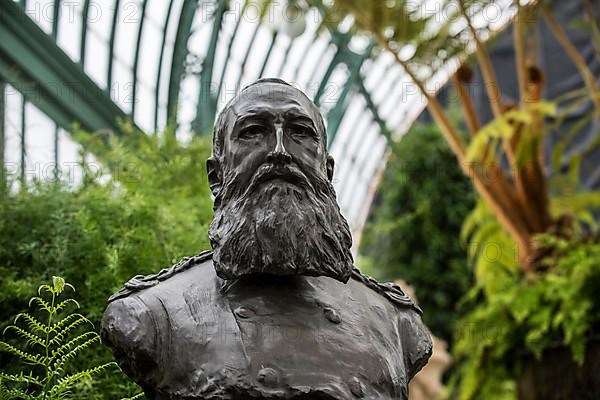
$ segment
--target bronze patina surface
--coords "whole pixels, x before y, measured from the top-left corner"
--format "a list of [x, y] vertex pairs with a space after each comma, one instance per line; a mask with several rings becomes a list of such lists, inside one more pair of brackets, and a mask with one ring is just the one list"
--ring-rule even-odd
[[215, 198], [215, 217], [208, 233], [214, 250], [187, 259], [152, 276], [136, 276], [111, 298], [102, 322], [102, 337], [125, 372], [143, 388], [148, 398], [160, 400], [233, 399], [408, 399], [407, 382], [425, 365], [431, 354], [431, 340], [421, 321], [420, 310], [397, 285], [380, 283], [362, 274], [352, 265], [350, 229], [339, 210], [332, 184], [334, 163], [326, 148], [326, 132], [319, 110], [303, 93], [280, 80], [266, 78], [247, 87], [223, 109], [215, 126], [212, 157], [207, 161], [209, 184]]

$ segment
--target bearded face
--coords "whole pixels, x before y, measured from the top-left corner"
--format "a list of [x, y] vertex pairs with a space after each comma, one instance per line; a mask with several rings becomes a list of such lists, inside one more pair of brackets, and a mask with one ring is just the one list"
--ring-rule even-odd
[[215, 198], [215, 216], [208, 233], [214, 253], [213, 262], [218, 275], [225, 279], [234, 279], [245, 275], [256, 274], [328, 276], [346, 283], [352, 271], [351, 236], [347, 223], [340, 213], [332, 184], [333, 161], [326, 151], [326, 139], [319, 113], [314, 104], [299, 91], [286, 84], [274, 82], [261, 82], [246, 89], [226, 107], [219, 119], [215, 132], [215, 154], [208, 162], [209, 179]]

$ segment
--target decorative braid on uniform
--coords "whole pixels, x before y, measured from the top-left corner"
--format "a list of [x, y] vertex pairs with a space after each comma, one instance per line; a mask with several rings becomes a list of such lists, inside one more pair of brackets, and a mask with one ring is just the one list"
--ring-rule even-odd
[[[180, 261], [169, 268], [166, 268], [155, 274], [145, 275], [136, 275], [124, 284], [124, 288], [115, 293], [109, 297], [108, 302], [111, 302], [147, 288], [152, 287], [178, 273], [186, 270], [193, 266], [212, 259], [212, 251], [203, 251], [197, 255], [189, 257], [184, 257]], [[406, 293], [397, 285], [393, 283], [381, 283], [369, 276], [362, 273], [354, 266], [352, 273], [352, 278], [363, 283], [366, 286], [382, 295], [398, 306], [406, 308], [411, 308], [422, 315], [422, 311]]]
[[353, 278], [361, 282], [371, 289], [377, 292], [385, 297], [393, 303], [398, 306], [406, 308], [411, 308], [422, 315], [422, 310], [414, 302], [411, 297], [406, 294], [397, 284], [391, 283], [380, 283], [373, 278], [360, 272], [355, 266], [352, 272], [352, 278]]
[[145, 275], [137, 275], [135, 276], [125, 283], [124, 288], [110, 296], [108, 300], [109, 303], [113, 301], [127, 296], [135, 292], [154, 286], [178, 273], [188, 269], [193, 266], [199, 264], [212, 258], [212, 251], [203, 251], [197, 255], [189, 257], [183, 257], [180, 261], [169, 268], [166, 268], [155, 274]]

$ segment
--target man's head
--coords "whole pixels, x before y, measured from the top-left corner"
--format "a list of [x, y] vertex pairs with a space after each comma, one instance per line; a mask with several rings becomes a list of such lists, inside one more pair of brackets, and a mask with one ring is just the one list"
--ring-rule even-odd
[[215, 217], [208, 232], [214, 252], [213, 260], [218, 275], [227, 280], [254, 273], [265, 273], [283, 275], [299, 274], [317, 276], [329, 276], [344, 282], [349, 278], [352, 268], [351, 237], [348, 225], [340, 213], [331, 181], [333, 174], [334, 163], [326, 148], [327, 138], [322, 118], [318, 109], [301, 91], [279, 79], [262, 79], [248, 86], [225, 106], [216, 122], [213, 141], [213, 155], [207, 162], [209, 185], [215, 197]]

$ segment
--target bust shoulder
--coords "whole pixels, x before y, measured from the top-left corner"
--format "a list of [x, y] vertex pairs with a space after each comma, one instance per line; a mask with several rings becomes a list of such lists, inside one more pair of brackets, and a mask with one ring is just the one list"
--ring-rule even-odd
[[[195, 331], [197, 344], [202, 347], [219, 317], [229, 310], [219, 302], [214, 300], [219, 298], [217, 293], [219, 280], [212, 265], [211, 252], [204, 252], [195, 256], [183, 258], [180, 262], [155, 274], [135, 276], [126, 283], [124, 288], [112, 295], [102, 318], [101, 335], [103, 342], [110, 347], [116, 360], [125, 373], [137, 382], [141, 383], [146, 393], [153, 393], [154, 388], [160, 380], [160, 364], [165, 362], [175, 350], [170, 340], [177, 335], [177, 331]], [[219, 307], [219, 312], [214, 315], [215, 322], [207, 316], [200, 325], [196, 319], [207, 314], [213, 307]], [[197, 326], [204, 328], [206, 332], [198, 331]]]
[[374, 279], [362, 273], [355, 267], [352, 273], [352, 281], [369, 291], [378, 293], [393, 305], [394, 310], [387, 314], [380, 314], [387, 321], [396, 321], [400, 342], [402, 343], [404, 363], [409, 381], [427, 362], [432, 353], [432, 342], [431, 337], [421, 320], [422, 311], [416, 304], [411, 297], [402, 290], [398, 285], [389, 282], [381, 283]]
[[396, 284], [389, 282], [381, 283], [369, 276], [362, 273], [358, 268], [354, 267], [350, 278], [361, 283], [368, 288], [380, 294], [396, 306], [402, 308], [407, 308], [412, 309], [422, 316], [422, 311], [415, 303], [411, 297], [407, 294]]
[[213, 303], [217, 295], [219, 285], [214, 283], [219, 280], [212, 266], [211, 252], [203, 252], [195, 256], [186, 257], [169, 268], [165, 268], [156, 274], [146, 275], [137, 275], [125, 283], [125, 287], [111, 296], [102, 321], [102, 335], [110, 343], [126, 343], [142, 348], [141, 341], [150, 348], [155, 345], [153, 338], [159, 337], [170, 328], [164, 324], [174, 318], [181, 318], [181, 309], [191, 314], [200, 312], [197, 308], [201, 308]]
[[157, 285], [161, 282], [166, 281], [183, 272], [191, 269], [195, 267], [194, 273], [198, 273], [211, 274], [216, 276], [213, 268], [206, 268], [212, 265], [212, 251], [203, 251], [197, 255], [190, 257], [183, 257], [180, 261], [169, 268], [166, 268], [155, 274], [145, 275], [137, 275], [126, 282], [123, 288], [109, 297], [108, 302], [111, 303], [116, 300], [126, 297]]

